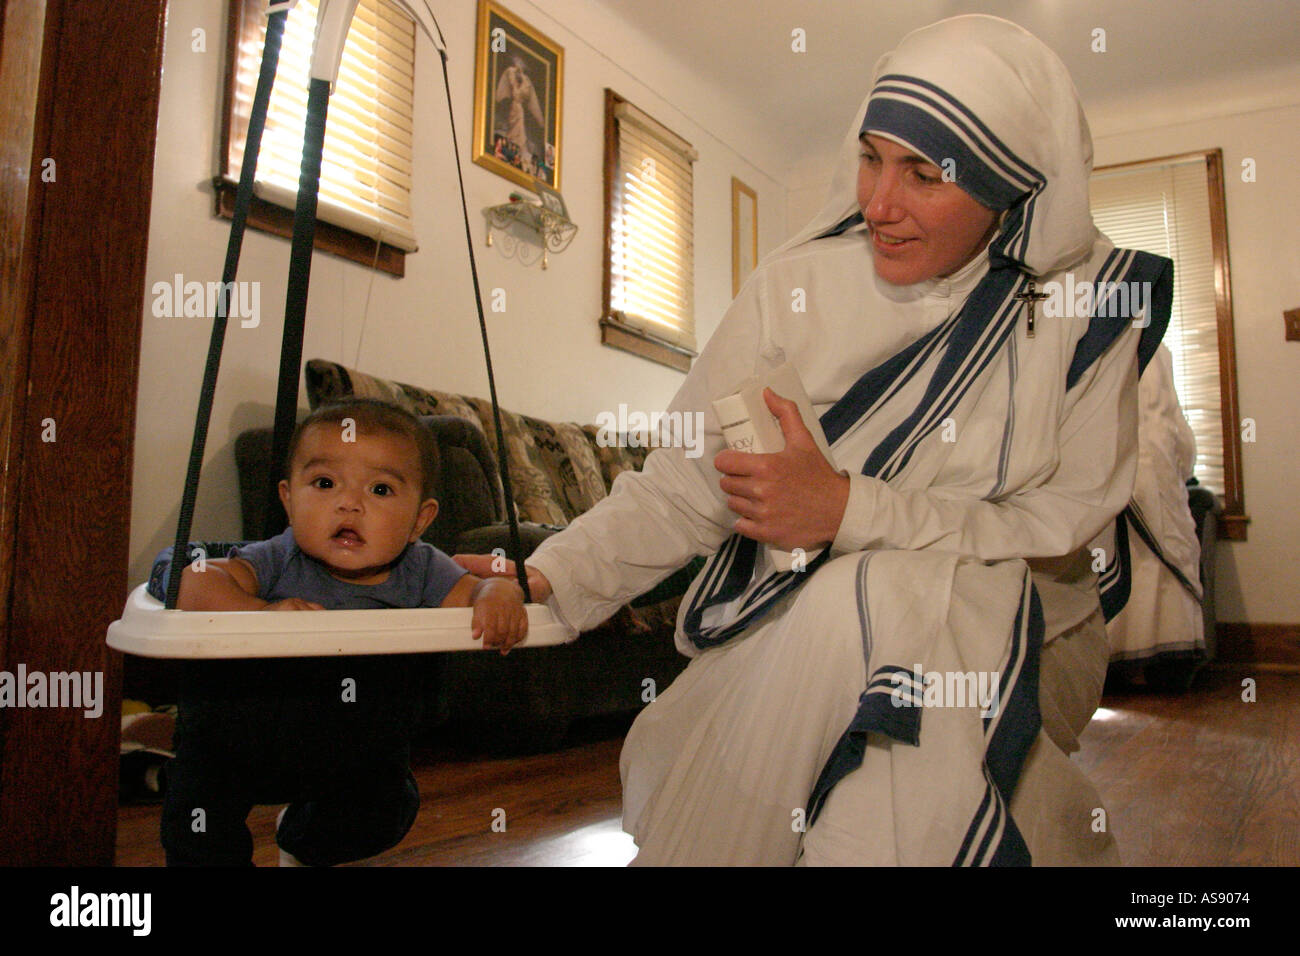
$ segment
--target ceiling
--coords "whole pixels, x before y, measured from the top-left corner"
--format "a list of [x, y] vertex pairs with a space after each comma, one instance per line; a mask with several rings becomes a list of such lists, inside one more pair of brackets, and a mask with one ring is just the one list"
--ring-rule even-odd
[[[792, 170], [808, 157], [822, 158], [834, 150], [869, 85], [874, 61], [911, 30], [944, 17], [967, 13], [990, 13], [1015, 21], [1040, 37], [1060, 55], [1073, 76], [1096, 133], [1107, 116], [1135, 104], [1132, 91], [1141, 89], [1144, 102], [1202, 102], [1204, 95], [1189, 95], [1188, 90], [1216, 90], [1300, 66], [1300, 2], [1285, 0], [989, 0], [700, 0], [691, 3], [657, 0], [595, 0], [654, 41], [697, 76], [719, 86], [732, 102], [759, 104], [757, 123]], [[804, 30], [807, 52], [799, 55], [791, 50], [793, 29]], [[1093, 30], [1106, 30], [1106, 53], [1092, 52]], [[1296, 98], [1292, 84], [1280, 94]]]

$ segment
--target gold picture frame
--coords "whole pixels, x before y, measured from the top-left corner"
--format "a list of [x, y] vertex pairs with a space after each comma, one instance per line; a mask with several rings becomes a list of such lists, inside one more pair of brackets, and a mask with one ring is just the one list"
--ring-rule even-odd
[[564, 50], [559, 45], [492, 0], [479, 0], [476, 45], [473, 162], [529, 189], [537, 181], [556, 190], [560, 189]]
[[757, 196], [754, 190], [733, 176], [731, 180], [732, 214], [732, 291], [733, 297], [739, 293], [740, 287], [756, 266], [758, 257]]

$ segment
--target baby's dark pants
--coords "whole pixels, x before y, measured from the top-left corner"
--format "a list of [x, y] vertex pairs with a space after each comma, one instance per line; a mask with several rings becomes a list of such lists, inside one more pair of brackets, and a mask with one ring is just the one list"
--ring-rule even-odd
[[419, 718], [422, 681], [416, 657], [386, 656], [188, 662], [184, 668], [175, 744], [176, 756], [169, 764], [160, 834], [169, 866], [251, 866], [252, 839], [245, 820], [253, 805], [289, 803], [276, 837], [278, 845], [306, 865], [327, 866], [370, 857], [398, 844], [412, 826], [419, 806], [419, 793], [409, 766], [409, 738]]

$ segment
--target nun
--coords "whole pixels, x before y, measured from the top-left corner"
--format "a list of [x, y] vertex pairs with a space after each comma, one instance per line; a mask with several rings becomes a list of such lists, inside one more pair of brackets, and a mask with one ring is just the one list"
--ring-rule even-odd
[[[621, 753], [625, 827], [639, 846], [638, 864], [971, 865], [1118, 864], [1119, 857], [1102, 800], [1069, 756], [1098, 702], [1109, 655], [1090, 544], [1130, 501], [1137, 458], [1137, 377], [1168, 322], [1173, 264], [1159, 257], [1115, 248], [1094, 226], [1087, 203], [1092, 141], [1073, 83], [1059, 58], [1023, 28], [991, 16], [961, 16], [917, 30], [877, 63], [871, 90], [850, 126], [825, 205], [808, 227], [766, 259], [745, 284], [673, 400], [670, 411], [706, 415], [705, 455], [658, 448], [639, 473], [619, 476], [611, 495], [541, 546], [527, 562], [535, 593], [576, 630], [591, 627], [698, 555], [708, 559], [680, 605], [676, 642], [692, 663], [636, 719]], [[788, 396], [763, 393], [786, 438], [784, 452], [759, 455], [726, 450], [712, 402], [787, 362], [798, 371], [832, 453], [825, 457]], [[806, 556], [789, 571], [772, 558], [776, 550]]]

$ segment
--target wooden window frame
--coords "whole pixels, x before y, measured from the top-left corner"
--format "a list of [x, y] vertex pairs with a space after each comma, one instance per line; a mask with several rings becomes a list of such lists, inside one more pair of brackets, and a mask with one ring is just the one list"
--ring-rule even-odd
[[602, 298], [602, 314], [599, 322], [602, 344], [632, 353], [683, 372], [689, 372], [692, 360], [698, 353], [628, 325], [622, 312], [611, 308], [612, 286], [613, 225], [612, 214], [617, 175], [618, 141], [615, 135], [615, 112], [619, 104], [627, 101], [611, 89], [605, 88], [604, 168], [604, 252]]
[[[314, 248], [400, 278], [404, 276], [407, 251], [374, 238], [317, 218], [314, 239]], [[250, 3], [265, 6], [264, 0], [229, 0], [220, 153], [223, 168], [227, 168], [230, 154], [234, 100], [235, 74], [243, 8]], [[254, 195], [246, 222], [249, 228], [287, 238], [292, 237], [294, 211]], [[237, 182], [224, 175], [217, 175], [212, 181], [214, 193], [214, 216], [232, 219]]]
[[1214, 265], [1220, 380], [1221, 415], [1223, 434], [1224, 492], [1219, 497], [1223, 510], [1218, 519], [1218, 537], [1227, 540], [1247, 541], [1247, 526], [1250, 520], [1245, 511], [1233, 310], [1232, 303], [1222, 148], [1214, 148], [1098, 167], [1094, 172], [1110, 172], [1199, 160], [1206, 164], [1213, 261]]

